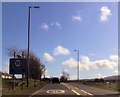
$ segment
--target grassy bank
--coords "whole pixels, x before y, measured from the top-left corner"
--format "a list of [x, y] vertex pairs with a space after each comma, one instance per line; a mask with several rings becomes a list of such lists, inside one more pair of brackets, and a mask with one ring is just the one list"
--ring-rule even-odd
[[90, 83], [85, 82], [87, 83], [79, 83], [82, 84], [90, 86], [99, 88], [108, 90], [117, 91], [118, 91], [118, 88], [117, 85], [118, 87], [117, 83], [101, 83], [103, 82], [97, 83], [96, 82], [92, 83], [88, 82]]
[[[26, 83], [25, 85], [22, 86], [24, 87], [20, 86], [16, 86], [14, 90], [13, 90], [11, 86], [9, 86], [8, 82], [9, 84], [10, 80], [4, 80], [3, 83], [3, 95], [30, 95], [41, 88], [46, 84], [42, 82], [41, 82], [38, 80], [36, 80], [36, 88], [34, 85], [34, 80], [29, 80], [29, 87], [26, 87]], [[21, 81], [19, 80], [18, 80], [19, 82]]]

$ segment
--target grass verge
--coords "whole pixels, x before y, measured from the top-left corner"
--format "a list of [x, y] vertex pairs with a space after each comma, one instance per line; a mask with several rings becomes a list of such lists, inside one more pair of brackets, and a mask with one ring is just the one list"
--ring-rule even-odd
[[15, 87], [14, 91], [12, 88], [13, 87], [7, 86], [7, 83], [6, 85], [4, 81], [3, 84], [4, 82], [3, 86], [3, 90], [2, 95], [30, 95], [44, 86], [46, 84], [43, 82], [38, 81], [40, 80], [36, 80], [36, 88], [34, 85], [34, 80], [29, 80], [29, 87], [26, 87], [26, 85], [22, 86], [24, 87], [20, 86]]
[[82, 84], [94, 87], [108, 90], [115, 91], [117, 92], [118, 90], [117, 83], [108, 83], [110, 84], [102, 83], [79, 83]]

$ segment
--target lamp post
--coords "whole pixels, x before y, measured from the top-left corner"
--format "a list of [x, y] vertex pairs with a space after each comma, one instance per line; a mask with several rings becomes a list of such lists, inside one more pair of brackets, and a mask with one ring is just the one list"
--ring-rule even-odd
[[30, 9], [33, 8], [39, 8], [39, 6], [31, 6], [30, 8], [29, 6], [28, 19], [28, 57], [27, 55], [28, 63], [27, 67], [28, 65], [27, 69], [28, 67], [27, 72], [27, 88], [29, 85], [29, 57], [30, 45]]
[[79, 50], [75, 50], [73, 51], [77, 52], [78, 59], [77, 57], [78, 60], [78, 64], [77, 71], [78, 69], [77, 74], [77, 79], [79, 82]]

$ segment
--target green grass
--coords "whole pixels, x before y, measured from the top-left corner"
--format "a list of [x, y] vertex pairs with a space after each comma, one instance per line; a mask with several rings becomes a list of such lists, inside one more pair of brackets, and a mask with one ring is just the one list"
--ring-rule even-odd
[[29, 87], [26, 87], [26, 85], [22, 87], [24, 88], [21, 88], [21, 86], [17, 87], [15, 87], [14, 91], [9, 85], [8, 87], [8, 82], [9, 84], [10, 80], [4, 80], [3, 83], [3, 95], [30, 95], [36, 91], [38, 90], [46, 84], [42, 82], [41, 83], [38, 79], [36, 82], [36, 87], [34, 87], [34, 80], [29, 80]]
[[108, 90], [117, 91], [118, 91], [117, 84], [118, 83], [109, 83], [111, 84], [104, 83], [104, 84], [100, 82], [101, 83], [89, 83], [91, 82], [85, 84], [83, 83], [79, 83], [82, 84], [94, 87]]

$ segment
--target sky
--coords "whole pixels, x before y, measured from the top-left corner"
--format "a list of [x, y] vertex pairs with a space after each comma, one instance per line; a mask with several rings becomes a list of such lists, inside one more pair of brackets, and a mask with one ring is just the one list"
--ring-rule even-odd
[[19, 49], [27, 49], [27, 38], [28, 16], [28, 6], [40, 6], [40, 9], [31, 9], [31, 18], [30, 41], [30, 49], [40, 58], [43, 63], [47, 62], [46, 65], [46, 76], [60, 76], [63, 70], [69, 73], [71, 79], [76, 79], [77, 71], [77, 53], [73, 50], [79, 50], [80, 60], [79, 65], [80, 63], [80, 79], [89, 78], [103, 77], [118, 74], [118, 8], [117, 3], [113, 2], [101, 2], [103, 3], [95, 2], [96, 3], [88, 2], [90, 3], [85, 2], [73, 3], [66, 2], [61, 3], [57, 2], [56, 3], [52, 2], [28, 2], [30, 3], [20, 2], [12, 3], [4, 2], [2, 5], [2, 62], [2, 68], [3, 72], [8, 72], [9, 62], [9, 58], [6, 53], [5, 49], [11, 47], [15, 47]]

